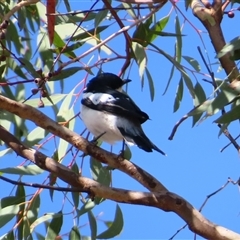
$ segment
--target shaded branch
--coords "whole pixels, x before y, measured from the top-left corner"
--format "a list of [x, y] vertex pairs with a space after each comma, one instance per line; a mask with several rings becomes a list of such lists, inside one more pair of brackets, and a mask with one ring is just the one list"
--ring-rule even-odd
[[[213, 4], [208, 8], [207, 8], [202, 4], [200, 0], [192, 0], [191, 2], [191, 6], [194, 16], [196, 16], [205, 27], [208, 32], [213, 46], [216, 52], [217, 53], [221, 52], [220, 51], [226, 44], [223, 33], [221, 27], [221, 23], [223, 16], [222, 8], [222, 4], [221, 1], [213, 1]], [[239, 73], [236, 65], [234, 61], [230, 59], [230, 54], [228, 53], [219, 59], [222, 67], [223, 67], [228, 77], [231, 83], [234, 79], [238, 78]]]
[[89, 193], [90, 195], [112, 200], [117, 202], [154, 207], [167, 212], [172, 211], [179, 215], [188, 225], [192, 231], [208, 239], [228, 240], [233, 239], [239, 239], [240, 235], [220, 226], [214, 224], [204, 218], [202, 214], [183, 198], [173, 193], [167, 191], [147, 193], [116, 188], [111, 188], [103, 185], [91, 179], [80, 176], [68, 168], [48, 157], [40, 152], [26, 146], [22, 143], [14, 136], [1, 126], [0, 127], [0, 138], [19, 155], [30, 160], [41, 168], [57, 175], [61, 179], [72, 186], [79, 189], [79, 191]]

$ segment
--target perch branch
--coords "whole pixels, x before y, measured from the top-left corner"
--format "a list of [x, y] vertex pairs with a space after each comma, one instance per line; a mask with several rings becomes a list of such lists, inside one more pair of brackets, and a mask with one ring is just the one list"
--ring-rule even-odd
[[26, 146], [4, 128], [0, 126], [0, 138], [19, 155], [30, 160], [41, 168], [57, 175], [61, 179], [72, 186], [79, 189], [79, 191], [86, 192], [91, 196], [96, 196], [122, 203], [126, 203], [154, 207], [167, 212], [171, 211], [174, 212], [184, 220], [192, 231], [208, 239], [228, 240], [233, 239], [240, 239], [240, 235], [223, 227], [214, 224], [205, 218], [202, 214], [183, 198], [173, 193], [166, 191], [146, 193], [147, 192], [132, 191], [123, 189], [107, 187], [89, 178], [79, 176], [79, 175], [68, 168], [48, 157], [40, 152]]
[[127, 160], [125, 160], [117, 155], [104, 150], [96, 146], [77, 134], [65, 127], [57, 123], [51, 119], [41, 112], [34, 108], [25, 104], [17, 102], [5, 97], [0, 95], [0, 109], [2, 109], [12, 113], [20, 117], [20, 118], [27, 119], [33, 122], [38, 126], [65, 140], [86, 154], [91, 156], [101, 162], [106, 164], [127, 174], [136, 180], [144, 186], [150, 191], [166, 191], [167, 189], [155, 178], [151, 175], [135, 164]]

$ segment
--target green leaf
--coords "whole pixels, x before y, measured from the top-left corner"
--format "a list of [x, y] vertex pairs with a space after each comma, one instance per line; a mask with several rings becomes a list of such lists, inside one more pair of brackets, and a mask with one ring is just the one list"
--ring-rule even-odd
[[19, 32], [16, 27], [14, 23], [13, 25], [13, 21], [9, 21], [8, 28], [7, 26], [8, 33], [12, 33], [10, 34], [6, 34], [6, 38], [9, 48], [7, 49], [11, 50], [12, 46], [12, 44], [13, 44], [16, 50], [19, 55], [21, 54], [21, 49], [22, 51], [23, 47], [20, 36], [19, 37]]
[[28, 21], [30, 28], [32, 32], [36, 32], [36, 31], [35, 27], [39, 27], [40, 25], [40, 20], [39, 13], [37, 9], [36, 5], [31, 5], [26, 7], [26, 20]]
[[103, 31], [109, 27], [109, 25], [105, 26], [99, 26], [96, 30], [95, 28], [93, 29], [88, 30], [82, 29], [79, 34], [78, 32], [73, 38], [72, 36], [70, 40], [72, 41], [76, 41], [81, 40], [81, 41], [86, 38], [88, 38], [95, 34], [97, 35], [98, 34]]
[[70, 232], [69, 236], [69, 240], [81, 240], [81, 236], [78, 228], [76, 227], [78, 226], [73, 226]]
[[208, 111], [207, 109], [207, 114], [209, 115], [213, 115], [217, 113], [218, 111], [222, 110], [224, 106], [225, 106], [231, 102], [237, 97], [238, 93], [231, 89], [228, 84], [227, 82], [221, 82], [221, 86], [220, 88], [221, 90], [216, 97], [209, 106]]
[[177, 87], [177, 89], [175, 97], [174, 106], [174, 112], [176, 112], [179, 108], [180, 104], [182, 100], [183, 94], [184, 85], [183, 84], [183, 80], [181, 76], [179, 83]]
[[185, 83], [188, 88], [190, 93], [191, 93], [192, 98], [196, 97], [195, 96], [194, 89], [192, 82], [190, 78], [184, 69], [179, 63], [180, 62], [178, 62], [168, 54], [161, 49], [154, 45], [155, 44], [149, 44], [152, 46], [156, 49], [157, 49], [159, 53], [166, 57], [170, 62], [174, 64], [174, 65], [180, 72], [183, 78]]
[[152, 33], [154, 33], [159, 36], [163, 36], [164, 38], [164, 36], [171, 37], [178, 37], [181, 36], [179, 37], [185, 36], [187, 36], [183, 34], [179, 34], [167, 32], [159, 32], [155, 31]]
[[187, 56], [181, 56], [197, 71], [198, 72], [200, 72], [201, 68], [200, 67], [200, 63], [199, 65], [198, 61], [191, 57]]
[[58, 218], [62, 218], [62, 213], [46, 213], [48, 214], [44, 214], [44, 215], [33, 222], [30, 227], [30, 232], [32, 233], [35, 227], [42, 223], [43, 223], [51, 219]]
[[150, 92], [151, 101], [155, 100], [154, 99], [154, 93], [155, 95], [154, 87], [154, 83], [151, 75], [147, 67], [146, 68], [146, 75], [148, 79], [149, 86]]
[[97, 225], [95, 217], [92, 212], [93, 211], [89, 211], [88, 213], [88, 217], [90, 225], [91, 233], [91, 239], [94, 240], [96, 239], [97, 231]]
[[[66, 45], [64, 41], [61, 38], [55, 30], [54, 34], [54, 38], [53, 42], [54, 46], [56, 46], [58, 50], [57, 49], [56, 53], [60, 53], [61, 52], [66, 56], [70, 58], [75, 58], [76, 56], [74, 52], [72, 52], [71, 48], [67, 47], [64, 51], [61, 51], [65, 46]], [[75, 46], [80, 46], [82, 45], [81, 43], [77, 43], [77, 45], [75, 43]]]
[[26, 23], [26, 10], [25, 8], [21, 8], [17, 11], [18, 19], [18, 24], [20, 31], [27, 25], [25, 25]]
[[100, 162], [91, 157], [90, 160], [90, 166], [92, 178], [96, 181], [106, 186], [109, 186], [111, 181], [111, 176], [109, 171], [105, 168], [104, 168]]
[[185, 6], [186, 12], [188, 9], [188, 8], [193, 0], [185, 0]]
[[[153, 31], [162, 32], [162, 31], [166, 26], [169, 20], [169, 17], [171, 16], [168, 15], [164, 17], [157, 22], [151, 29], [151, 31]], [[152, 38], [152, 40], [151, 43], [153, 40]]]
[[0, 169], [0, 172], [5, 173], [11, 174], [28, 175], [36, 175], [40, 174], [44, 172], [44, 170], [43, 170], [37, 166], [35, 165], [27, 165], [29, 166], [24, 166], [12, 167]]
[[[48, 31], [40, 26], [40, 32], [37, 37], [37, 43], [38, 49], [37, 49], [41, 59], [43, 68], [43, 73], [49, 73], [53, 65], [54, 57], [52, 52], [48, 50], [50, 49], [50, 47], [48, 35], [46, 31]], [[43, 15], [41, 15], [41, 18], [43, 18]], [[45, 12], [44, 15], [45, 17]], [[39, 5], [41, 5], [40, 3]], [[45, 10], [46, 12], [46, 9]]]
[[39, 194], [35, 194], [33, 199], [31, 199], [31, 203], [29, 203], [27, 214], [27, 221], [28, 221], [30, 225], [37, 220], [39, 210], [40, 206], [40, 196]]
[[64, 48], [64, 51], [63, 49], [62, 51], [63, 47], [59, 47], [54, 49], [51, 49], [52, 52], [58, 54], [61, 52], [62, 53], [70, 58], [73, 58], [75, 55], [73, 51], [74, 50], [75, 50], [81, 47], [83, 44], [79, 42], [75, 42], [77, 43], [74, 43]]
[[34, 67], [31, 63], [31, 62], [24, 58], [20, 57], [21, 58], [17, 58], [21, 61], [21, 67], [25, 68], [29, 73], [30, 74], [35, 78], [41, 78], [41, 75], [36, 71]]
[[[109, 11], [110, 10], [107, 9], [99, 11], [96, 13], [96, 16], [94, 20], [94, 24], [96, 28], [97, 29], [102, 21], [105, 19]], [[103, 4], [103, 8], [106, 8], [105, 4], [104, 6]]]
[[108, 229], [97, 236], [98, 239], [107, 239], [112, 238], [120, 234], [123, 228], [123, 216], [120, 208], [118, 204], [117, 203], [116, 208], [115, 217], [113, 222], [112, 223], [112, 224]]
[[145, 51], [145, 50], [142, 45], [136, 42], [132, 42], [132, 47], [135, 57], [135, 59], [139, 67], [139, 75], [142, 81], [143, 78], [143, 76], [147, 63], [147, 57]]
[[195, 107], [187, 114], [188, 116], [192, 116], [200, 114], [208, 110], [209, 106], [212, 104], [213, 100], [212, 98], [211, 100], [207, 100], [200, 105], [196, 107]]
[[177, 62], [181, 63], [179, 62], [181, 62], [182, 52], [182, 41], [181, 32], [181, 28], [178, 16], [176, 16], [175, 21], [175, 31], [177, 35], [176, 50], [176, 58]]
[[16, 217], [17, 213], [18, 215], [19, 210], [19, 206], [17, 205], [13, 205], [0, 209], [0, 217], [1, 215], [0, 222], [0, 228], [2, 227], [9, 222], [12, 218]]
[[[33, 238], [30, 232], [30, 225], [28, 219], [27, 220], [24, 216], [23, 221], [21, 221], [20, 225], [22, 225], [23, 229], [22, 236], [22, 238], [18, 238], [18, 239], [22, 239], [33, 240]], [[18, 226], [18, 228], [19, 230], [19, 227], [22, 227], [20, 226]], [[19, 237], [21, 236], [19, 235], [18, 235]]]
[[[66, 94], [53, 94], [52, 96], [51, 94], [51, 99], [54, 104], [55, 105], [65, 98], [68, 95]], [[39, 98], [34, 98], [27, 101], [28, 106], [29, 105], [35, 107], [37, 107], [39, 102]], [[52, 104], [48, 99], [44, 98], [40, 99], [43, 101], [45, 107], [50, 106], [52, 106]]]
[[26, 75], [25, 75], [14, 59], [13, 59], [9, 57], [8, 59], [7, 57], [7, 63], [10, 69], [13, 70], [14, 73], [20, 77], [24, 79], [27, 79]]
[[75, 88], [69, 93], [68, 93], [66, 97], [62, 103], [59, 109], [59, 111], [57, 115], [58, 122], [59, 121], [67, 121], [73, 117], [74, 116], [74, 112], [72, 106], [71, 107], [72, 99], [74, 95]]
[[8, 149], [5, 149], [1, 151], [0, 152], [0, 157], [1, 157], [8, 154], [8, 153], [12, 153], [14, 151], [10, 148], [6, 148]]
[[67, 12], [70, 12], [71, 11], [71, 7], [68, 1], [69, 0], [64, 0], [64, 2]]
[[[73, 192], [71, 193], [74, 204], [74, 207], [77, 208], [79, 204], [79, 192]], [[79, 174], [79, 169], [77, 164], [75, 163], [74, 163], [71, 168], [71, 170], [77, 174]]]
[[55, 239], [59, 234], [62, 226], [63, 220], [63, 215], [61, 211], [57, 213], [56, 217], [53, 218], [47, 229], [47, 233], [45, 239]]
[[239, 50], [240, 48], [240, 36], [239, 36], [237, 37], [236, 37], [233, 39], [223, 47], [223, 48], [217, 55], [218, 58], [220, 58], [224, 56], [225, 54], [230, 53], [232, 57], [233, 55], [234, 57], [234, 54], [235, 50]]
[[35, 232], [37, 239], [38, 240], [46, 240], [44, 236], [41, 234], [35, 231]]
[[50, 78], [50, 81], [53, 81], [65, 79], [73, 75], [79, 71], [84, 69], [81, 67], [69, 67], [71, 68], [64, 69], [57, 75]]
[[133, 7], [132, 9], [132, 4], [131, 3], [127, 3], [126, 1], [126, 3], [122, 2], [122, 6], [124, 7], [126, 11], [133, 19], [137, 19], [138, 17], [134, 11]]
[[[194, 89], [195, 91], [194, 105], [195, 107], [201, 104], [206, 100], [206, 96], [204, 91], [202, 87], [199, 83], [200, 82], [197, 82]], [[202, 115], [202, 113], [194, 115], [193, 116], [193, 120], [192, 127], [196, 124], [201, 117]]]
[[[123, 154], [125, 159], [129, 160], [129, 162], [132, 156], [131, 150], [130, 149], [126, 143], [125, 146], [124, 154]], [[111, 174], [110, 176], [110, 182], [111, 180]], [[105, 167], [107, 170], [109, 169]]]
[[172, 79], [175, 67], [173, 64], [170, 72], [169, 78], [167, 82], [167, 84], [164, 91], [162, 95], [165, 95], [167, 91], [170, 84], [171, 80]]
[[144, 22], [146, 23], [140, 23], [137, 27], [134, 33], [133, 32], [133, 37], [132, 37], [134, 41], [139, 43], [140, 44], [144, 47], [146, 47], [148, 45], [148, 41], [147, 36], [149, 36], [150, 32], [149, 34], [149, 26], [148, 22]]
[[89, 198], [85, 204], [84, 202], [84, 204], [80, 209], [79, 211], [77, 208], [77, 214], [78, 218], [82, 215], [88, 212], [95, 207], [96, 203], [95, 205], [95, 202], [90, 199]]
[[23, 202], [24, 198], [22, 199], [20, 199], [16, 196], [10, 196], [2, 198], [0, 200], [0, 209], [2, 209], [11, 205], [15, 205], [21, 203], [19, 202]]
[[0, 235], [0, 240], [10, 240], [15, 239], [14, 234], [12, 229], [11, 231], [1, 236]]
[[[21, 202], [24, 203], [24, 204], [20, 204], [19, 207], [19, 211], [17, 217], [19, 219], [23, 219], [24, 217], [25, 211], [24, 213], [25, 206], [25, 190], [23, 186], [19, 185], [18, 185], [15, 196], [20, 200], [19, 203]], [[24, 233], [24, 221], [21, 221], [17, 228], [18, 229], [17, 233], [18, 237], [18, 239], [23, 239]]]
[[139, 43], [140, 44], [144, 47], [148, 46], [147, 45], [155, 40], [157, 36], [162, 34], [163, 33], [162, 30], [164, 29], [168, 22], [169, 18], [169, 16], [167, 16], [161, 19], [157, 22], [150, 28], [149, 28], [152, 22], [152, 18], [150, 18], [144, 23], [140, 23], [133, 34], [133, 39], [134, 41]]
[[235, 107], [215, 120], [214, 122], [219, 123], [229, 123], [238, 119], [240, 119], [240, 105], [239, 105]]
[[47, 136], [48, 132], [44, 129], [40, 127], [37, 127], [31, 131], [24, 140], [23, 143], [29, 146], [33, 146], [41, 141]]

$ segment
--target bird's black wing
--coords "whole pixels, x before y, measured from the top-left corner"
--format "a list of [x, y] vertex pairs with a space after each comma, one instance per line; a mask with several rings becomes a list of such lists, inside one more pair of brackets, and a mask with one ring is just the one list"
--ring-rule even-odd
[[91, 100], [92, 99], [86, 98], [82, 99], [82, 104], [92, 109], [100, 111], [103, 111], [129, 119], [133, 121], [137, 121], [141, 124], [142, 124], [149, 119], [149, 116], [144, 112], [140, 110], [140, 109], [129, 96], [123, 93], [114, 90], [108, 89], [100, 91], [103, 93], [105, 93], [110, 95], [114, 98], [110, 100], [105, 102], [99, 102], [98, 104], [94, 104]]

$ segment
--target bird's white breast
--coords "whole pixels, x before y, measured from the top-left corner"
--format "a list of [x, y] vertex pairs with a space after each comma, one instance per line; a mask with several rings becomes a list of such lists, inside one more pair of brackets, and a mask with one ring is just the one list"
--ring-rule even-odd
[[[123, 140], [123, 137], [119, 130], [117, 126], [118, 126], [119, 117], [116, 116], [108, 113], [91, 109], [83, 105], [82, 106], [81, 113], [81, 117], [89, 131], [96, 137], [97, 137], [103, 133], [106, 132], [101, 138], [102, 140], [111, 144], [113, 144], [117, 141], [119, 141]], [[83, 99], [84, 98], [88, 97], [93, 103], [97, 105], [101, 102], [111, 101], [115, 100], [114, 97], [108, 94], [100, 94], [102, 93], [94, 94], [90, 93], [86, 93], [83, 95]]]

